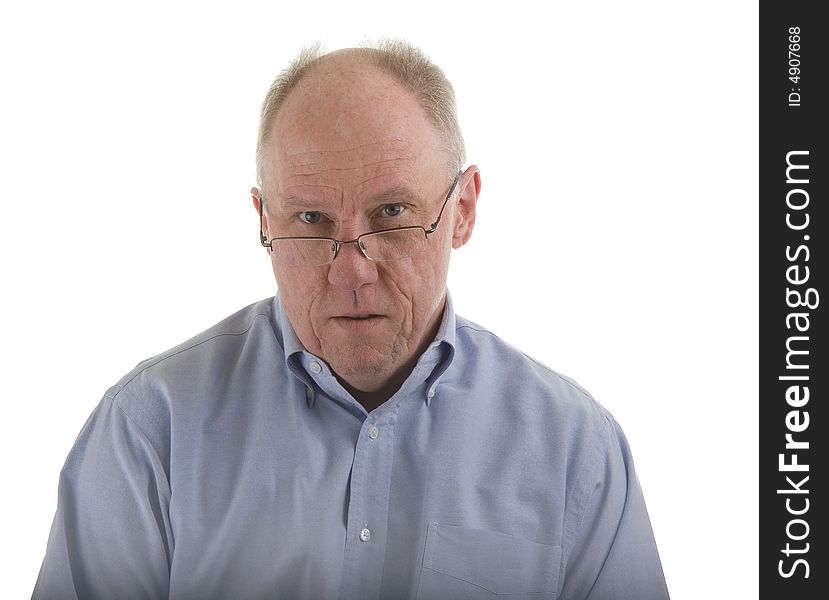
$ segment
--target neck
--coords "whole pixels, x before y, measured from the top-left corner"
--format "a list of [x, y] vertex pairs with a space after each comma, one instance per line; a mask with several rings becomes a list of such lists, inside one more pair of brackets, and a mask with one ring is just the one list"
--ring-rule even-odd
[[375, 391], [362, 391], [352, 387], [345, 380], [339, 380], [343, 386], [363, 407], [369, 413], [380, 406], [392, 396], [399, 388], [402, 383], [393, 389], [383, 389]]
[[420, 346], [415, 353], [405, 364], [400, 367], [388, 378], [379, 383], [378, 387], [369, 389], [361, 389], [356, 387], [339, 375], [335, 373], [338, 380], [345, 389], [364, 407], [367, 412], [371, 412], [392, 397], [401, 387], [413, 370], [418, 360], [436, 333], [436, 329], [433, 336], [424, 338], [428, 340]]
[[364, 407], [367, 412], [371, 412], [389, 399], [398, 391], [414, 369], [419, 359], [431, 342], [435, 340], [442, 321], [445, 308], [445, 297], [436, 313], [432, 323], [412, 356], [402, 365], [393, 372], [391, 376], [379, 382], [376, 387], [372, 386], [368, 389], [359, 389], [338, 374], [334, 373], [341, 385]]

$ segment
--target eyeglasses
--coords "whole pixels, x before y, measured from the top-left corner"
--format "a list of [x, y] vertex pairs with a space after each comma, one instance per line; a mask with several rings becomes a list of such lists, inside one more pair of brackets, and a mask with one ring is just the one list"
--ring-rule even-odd
[[260, 228], [260, 243], [271, 251], [276, 261], [287, 266], [320, 266], [333, 262], [343, 245], [355, 243], [364, 257], [373, 261], [391, 261], [417, 255], [425, 249], [428, 236], [435, 232], [442, 218], [442, 214], [458, 183], [461, 173], [459, 172], [454, 179], [437, 218], [428, 229], [421, 226], [409, 226], [379, 230], [365, 233], [352, 240], [345, 241], [324, 237], [272, 237], [269, 242], [264, 234], [263, 223], [263, 199], [259, 204]]

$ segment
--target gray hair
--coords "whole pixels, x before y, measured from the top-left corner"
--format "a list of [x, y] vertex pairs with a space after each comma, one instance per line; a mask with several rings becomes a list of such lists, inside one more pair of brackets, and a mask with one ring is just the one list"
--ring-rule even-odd
[[[349, 50], [364, 58], [371, 64], [391, 75], [406, 89], [413, 93], [442, 138], [450, 158], [448, 169], [452, 176], [460, 171], [465, 161], [465, 147], [457, 115], [454, 89], [442, 71], [418, 48], [402, 40], [384, 39], [377, 43]], [[299, 82], [314, 66], [326, 58], [319, 43], [302, 50], [298, 56], [273, 82], [262, 104], [256, 151], [257, 182], [261, 189], [264, 183], [264, 168], [266, 147], [271, 136], [273, 120], [289, 94]]]

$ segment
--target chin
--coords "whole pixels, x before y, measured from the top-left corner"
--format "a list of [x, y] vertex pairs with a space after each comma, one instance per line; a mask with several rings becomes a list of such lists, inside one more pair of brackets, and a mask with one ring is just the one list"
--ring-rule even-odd
[[392, 345], [381, 350], [373, 346], [356, 344], [329, 350], [326, 360], [337, 374], [347, 380], [352, 379], [384, 379], [392, 375], [401, 355], [402, 345], [401, 340], [397, 340]]

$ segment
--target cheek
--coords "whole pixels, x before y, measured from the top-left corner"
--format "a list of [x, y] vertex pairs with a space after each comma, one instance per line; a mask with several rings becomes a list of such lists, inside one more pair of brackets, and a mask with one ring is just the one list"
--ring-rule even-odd
[[[435, 246], [429, 248], [429, 252], [424, 259], [421, 264], [417, 265], [422, 286], [432, 291], [432, 295], [441, 296], [446, 285], [449, 261], [451, 251], [450, 240], [442, 238], [435, 240]], [[423, 292], [427, 292], [424, 288]]]
[[272, 260], [272, 268], [278, 286], [283, 295], [286, 293], [295, 296], [305, 296], [310, 291], [318, 289], [324, 285], [326, 280], [326, 275], [323, 268], [293, 267], [288, 267], [279, 265]]
[[415, 323], [431, 318], [433, 312], [443, 295], [445, 289], [448, 264], [448, 252], [441, 251], [425, 255], [417, 261], [401, 262], [396, 264], [394, 269], [389, 268], [381, 272], [381, 279], [405, 307], [405, 320], [414, 319]]
[[282, 301], [289, 318], [299, 334], [301, 329], [307, 335], [307, 329], [313, 319], [314, 310], [318, 305], [317, 301], [326, 283], [326, 277], [324, 269], [295, 268], [279, 266], [272, 262], [273, 271]]

